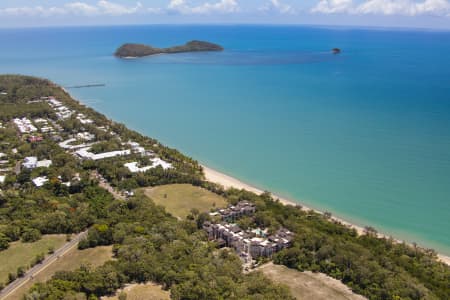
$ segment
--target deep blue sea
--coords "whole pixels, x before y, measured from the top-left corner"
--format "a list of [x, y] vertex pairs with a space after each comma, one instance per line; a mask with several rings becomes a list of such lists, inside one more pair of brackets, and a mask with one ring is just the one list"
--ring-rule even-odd
[[[384, 232], [450, 255], [450, 32], [384, 29], [263, 26], [161, 26], [70, 28], [0, 29], [0, 73], [19, 73], [46, 77], [64, 86], [92, 83], [106, 83], [106, 87], [69, 90], [75, 97], [110, 117], [182, 151], [203, 163], [249, 183], [333, 214], [361, 225], [370, 225]], [[119, 60], [111, 55], [123, 42], [139, 42], [161, 47], [184, 43], [192, 39], [208, 40], [225, 46], [225, 52], [164, 55], [135, 60]], [[342, 49], [340, 56], [329, 53], [334, 46]]]

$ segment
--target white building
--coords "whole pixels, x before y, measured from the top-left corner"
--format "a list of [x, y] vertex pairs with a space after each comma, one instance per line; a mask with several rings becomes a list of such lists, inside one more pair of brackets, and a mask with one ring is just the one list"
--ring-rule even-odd
[[50, 97], [48, 100], [49, 105], [53, 107], [57, 107], [62, 105], [62, 103], [54, 98], [55, 97]]
[[140, 167], [138, 166], [138, 162], [132, 162], [124, 164], [124, 166], [128, 168], [132, 173], [142, 172], [146, 172], [146, 171], [156, 167], [160, 166], [165, 170], [173, 167], [172, 166], [172, 165], [159, 158], [154, 158], [150, 160], [154, 163], [150, 166]]
[[3, 184], [5, 182], [6, 176], [4, 175], [0, 175], [0, 184]]
[[91, 133], [87, 132], [77, 133], [77, 138], [83, 140], [90, 141], [94, 139], [95, 139], [95, 135]]
[[139, 153], [143, 155], [144, 153], [145, 155], [145, 148], [141, 146], [140, 145], [139, 143], [130, 141], [126, 144], [130, 145], [134, 153]]
[[38, 118], [33, 120], [35, 121], [33, 122], [38, 123], [44, 123], [45, 124], [49, 122], [45, 119], [41, 118]]
[[92, 124], [93, 122], [94, 121], [88, 118], [83, 114], [81, 113], [79, 113], [76, 118], [81, 122], [79, 123], [86, 124]]
[[138, 167], [138, 163], [136, 162], [130, 162], [132, 163], [127, 163], [123, 165], [128, 168], [131, 171], [129, 172], [135, 173], [140, 172], [144, 172], [154, 167], [152, 166]]
[[40, 160], [42, 161], [38, 161], [36, 164], [36, 166], [37, 168], [42, 167], [48, 168], [49, 167], [52, 165], [52, 161], [50, 160]]
[[37, 131], [37, 129], [32, 123], [29, 119], [25, 118], [19, 119], [20, 118], [15, 118], [13, 121], [18, 128], [21, 133], [29, 133]]
[[70, 118], [70, 117], [74, 112], [65, 106], [64, 107], [63, 105], [56, 108], [55, 107], [56, 114], [59, 119], [66, 119]]
[[48, 120], [42, 118], [38, 118], [33, 120], [36, 125], [37, 123], [39, 127], [41, 132], [46, 133], [54, 131], [53, 127], [48, 124]]
[[38, 177], [33, 179], [32, 181], [36, 187], [42, 187], [47, 181], [48, 183], [48, 178], [44, 176], [40, 177]]
[[32, 169], [36, 168], [38, 159], [36, 158], [38, 157], [26, 157], [23, 162], [22, 165], [23, 167], [28, 169]]
[[153, 164], [152, 168], [153, 167], [161, 166], [164, 170], [172, 168], [172, 164], [169, 163], [159, 158], [154, 158], [150, 160], [154, 163]]
[[59, 143], [58, 145], [63, 149], [72, 150], [84, 148], [90, 148], [94, 143], [87, 143], [71, 145], [73, 143], [77, 141], [77, 139], [75, 138], [71, 138], [69, 139]]
[[121, 150], [108, 152], [96, 154], [89, 152], [90, 147], [86, 147], [88, 148], [83, 148], [75, 152], [80, 158], [84, 159], [88, 159], [97, 160], [115, 157], [118, 156], [130, 155], [131, 154], [131, 150]]
[[37, 157], [26, 157], [23, 162], [22, 165], [23, 167], [28, 169], [32, 169], [40, 167], [44, 167], [47, 168], [51, 166], [52, 162], [51, 160], [43, 160], [39, 161], [38, 162]]

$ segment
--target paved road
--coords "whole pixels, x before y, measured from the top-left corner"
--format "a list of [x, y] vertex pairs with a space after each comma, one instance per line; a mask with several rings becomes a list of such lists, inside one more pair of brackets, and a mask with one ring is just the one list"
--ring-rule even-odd
[[77, 235], [70, 241], [65, 244], [60, 248], [56, 250], [53, 254], [49, 256], [41, 263], [36, 265], [27, 271], [23, 277], [17, 279], [5, 287], [0, 293], [0, 299], [4, 299], [12, 293], [30, 280], [32, 280], [36, 275], [56, 261], [70, 250], [75, 247], [76, 247], [79, 241], [87, 236], [87, 230], [82, 232]]
[[121, 200], [126, 200], [126, 198], [125, 196], [121, 194], [110, 185], [107, 180], [105, 180], [96, 170], [91, 173], [91, 178], [99, 180], [99, 186], [105, 189], [109, 192], [114, 196], [114, 198]]
[[[30, 280], [40, 272], [56, 261], [58, 258], [66, 253], [74, 247], [76, 247], [80, 240], [87, 236], [87, 230], [74, 237], [70, 242], [65, 244], [51, 255], [46, 258], [42, 263], [35, 266], [26, 272], [26, 274], [22, 277], [17, 279], [4, 288], [0, 293], [0, 300], [4, 299], [17, 289], [23, 285]], [[118, 192], [105, 180], [95, 171], [91, 173], [92, 178], [100, 179], [99, 186], [107, 190], [117, 199], [126, 200], [126, 198]]]

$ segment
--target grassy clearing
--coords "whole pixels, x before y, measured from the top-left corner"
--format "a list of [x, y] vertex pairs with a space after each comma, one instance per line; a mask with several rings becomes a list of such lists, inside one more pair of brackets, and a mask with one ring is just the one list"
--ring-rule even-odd
[[188, 184], [173, 184], [143, 189], [145, 195], [154, 200], [156, 204], [164, 206], [168, 212], [179, 218], [185, 218], [190, 213], [191, 209], [195, 208], [202, 212], [209, 212], [211, 208], [218, 207], [224, 207], [227, 205], [227, 201], [222, 197], [202, 188], [193, 186]]
[[112, 259], [112, 246], [99, 246], [99, 247], [82, 250], [78, 250], [76, 247], [72, 249], [59, 259], [41, 272], [31, 281], [28, 282], [15, 291], [3, 300], [19, 300], [23, 299], [23, 295], [31, 288], [34, 283], [48, 281], [56, 271], [68, 271], [77, 269], [82, 265], [88, 264], [94, 267], [102, 265], [107, 261]]
[[268, 263], [256, 269], [264, 273], [264, 274], [275, 282], [284, 284], [290, 288], [292, 295], [298, 299], [305, 299], [326, 300], [330, 299], [339, 300], [362, 300], [367, 299], [362, 296], [353, 293], [349, 288], [339, 281], [321, 273], [301, 272], [279, 265]]
[[[146, 284], [133, 284], [126, 286], [123, 290], [127, 296], [127, 300], [170, 300], [170, 292], [162, 290], [161, 286], [157, 285], [153, 283], [148, 283]], [[101, 300], [118, 300], [118, 296], [121, 291], [118, 291], [117, 295], [110, 297], [102, 297]]]
[[19, 267], [26, 267], [31, 264], [31, 263], [36, 256], [43, 253], [47, 254], [50, 247], [56, 249], [62, 246], [66, 241], [66, 235], [44, 235], [41, 240], [33, 243], [23, 243], [19, 241], [11, 243], [9, 248], [0, 252], [0, 282], [6, 283], [9, 273], [13, 272], [15, 273]]

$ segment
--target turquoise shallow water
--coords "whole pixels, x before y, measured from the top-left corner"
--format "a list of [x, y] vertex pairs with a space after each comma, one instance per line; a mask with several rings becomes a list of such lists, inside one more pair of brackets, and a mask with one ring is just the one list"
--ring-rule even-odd
[[[372, 225], [380, 231], [450, 254], [450, 32], [373, 30], [353, 28], [337, 28], [246, 26], [143, 26], [127, 27], [12, 29], [0, 30], [0, 73], [21, 73], [46, 77], [66, 86], [96, 82], [106, 83], [107, 87], [70, 90], [74, 96], [103, 113], [188, 154], [210, 166], [248, 182], [322, 210], [328, 210], [339, 216], [362, 225]], [[122, 42], [141, 42], [164, 47], [196, 38], [221, 43], [227, 50], [222, 53], [205, 53], [158, 56], [139, 60], [117, 60], [110, 55]], [[335, 56], [328, 52], [333, 47], [343, 48], [343, 54]]]

